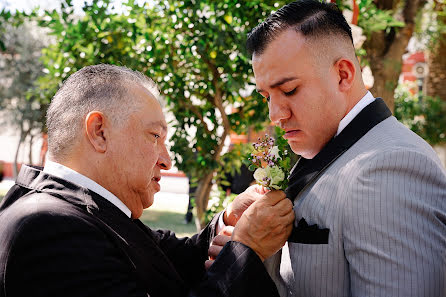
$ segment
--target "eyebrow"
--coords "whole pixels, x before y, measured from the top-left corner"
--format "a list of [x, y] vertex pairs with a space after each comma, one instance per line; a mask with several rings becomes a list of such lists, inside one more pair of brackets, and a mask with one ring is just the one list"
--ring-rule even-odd
[[160, 128], [164, 131], [162, 132], [167, 132], [167, 127], [164, 123], [164, 122], [160, 120], [161, 121], [154, 121], [149, 123], [149, 125], [153, 127], [153, 126], [157, 126], [162, 127]]
[[[287, 78], [280, 79], [280, 80], [276, 82], [271, 85], [270, 84], [270, 88], [275, 88], [289, 81], [291, 81], [297, 79], [297, 77], [285, 77]], [[264, 92], [263, 91], [262, 89], [257, 89], [256, 87], [256, 91], [260, 93], [260, 92]]]

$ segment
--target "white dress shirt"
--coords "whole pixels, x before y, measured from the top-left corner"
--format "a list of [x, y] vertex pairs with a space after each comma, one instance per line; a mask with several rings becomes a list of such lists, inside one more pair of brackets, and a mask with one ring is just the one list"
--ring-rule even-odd
[[375, 100], [375, 99], [372, 94], [368, 91], [365, 95], [350, 111], [340, 122], [337, 131], [336, 136], [338, 136], [341, 132], [358, 114], [367, 106]]
[[130, 210], [122, 201], [109, 191], [94, 181], [87, 177], [65, 166], [55, 162], [47, 160], [44, 168], [43, 172], [60, 178], [88, 189], [98, 194], [113, 204], [117, 207], [126, 215], [130, 218], [131, 214]]

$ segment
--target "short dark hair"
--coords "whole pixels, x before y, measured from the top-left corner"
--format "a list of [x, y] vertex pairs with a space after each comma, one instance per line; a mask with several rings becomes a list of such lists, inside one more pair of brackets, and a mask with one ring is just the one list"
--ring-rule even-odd
[[262, 53], [270, 42], [281, 33], [291, 27], [305, 36], [317, 37], [326, 36], [331, 34], [340, 35], [350, 39], [353, 46], [353, 41], [351, 29], [338, 7], [333, 3], [323, 3], [313, 0], [303, 0], [290, 3], [282, 7], [276, 12], [272, 14], [263, 22], [258, 25], [248, 34], [247, 45], [248, 52], [252, 55], [254, 53]]

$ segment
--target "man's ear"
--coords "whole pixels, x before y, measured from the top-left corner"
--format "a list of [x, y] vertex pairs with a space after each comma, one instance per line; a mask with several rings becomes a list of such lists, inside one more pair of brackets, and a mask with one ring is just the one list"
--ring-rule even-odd
[[339, 91], [344, 92], [348, 92], [351, 88], [354, 82], [356, 74], [355, 64], [353, 62], [348, 59], [343, 58], [338, 60], [335, 64], [335, 68], [338, 74], [339, 82]]
[[96, 152], [103, 153], [107, 150], [106, 128], [106, 119], [103, 113], [96, 111], [92, 111], [86, 116], [85, 123], [87, 137]]

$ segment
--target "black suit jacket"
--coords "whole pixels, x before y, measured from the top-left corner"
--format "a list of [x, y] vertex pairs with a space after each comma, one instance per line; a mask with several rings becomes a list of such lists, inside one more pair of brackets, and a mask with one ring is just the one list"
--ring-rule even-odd
[[254, 251], [240, 243], [229, 242], [207, 273], [204, 268], [209, 242], [214, 235], [216, 218], [198, 234], [190, 238], [177, 239], [173, 232], [165, 230], [153, 231], [138, 220], [131, 220], [115, 206], [94, 192], [45, 173], [37, 168], [23, 166], [15, 184], [0, 205], [0, 297], [37, 296], [152, 296], [278, 296], [276, 288]]

